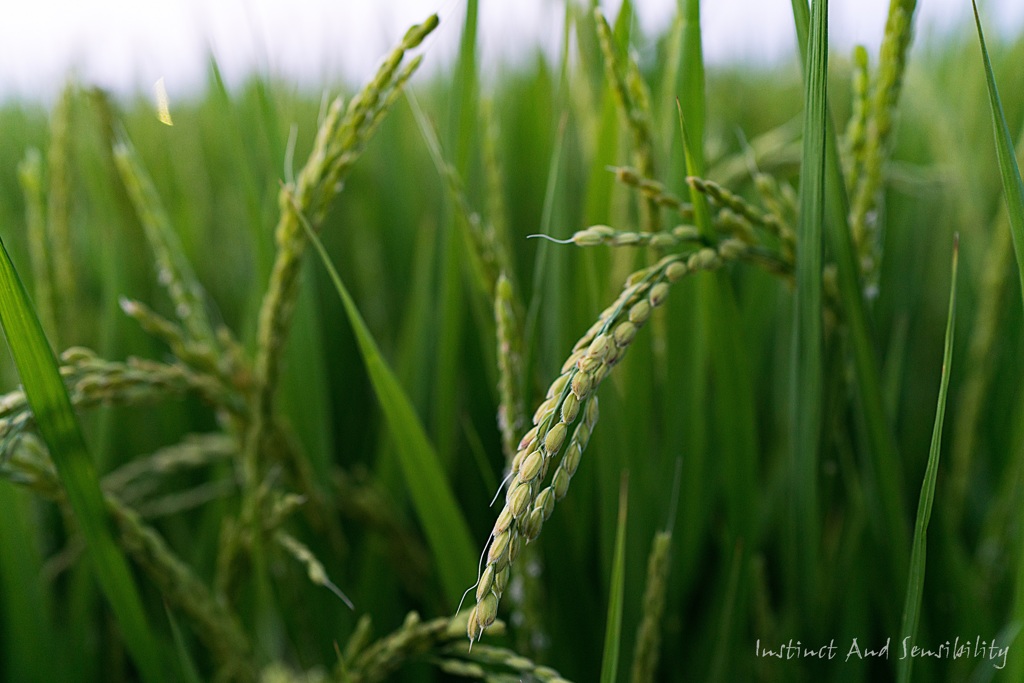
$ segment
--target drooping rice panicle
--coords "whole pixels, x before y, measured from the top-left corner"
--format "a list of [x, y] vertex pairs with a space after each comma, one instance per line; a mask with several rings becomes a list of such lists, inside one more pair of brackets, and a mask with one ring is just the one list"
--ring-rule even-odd
[[[142, 405], [160, 402], [189, 393], [195, 393], [214, 406], [234, 414], [244, 414], [245, 408], [240, 396], [226, 390], [218, 380], [199, 373], [181, 364], [167, 364], [154, 361], [132, 358], [123, 363], [103, 360], [87, 349], [74, 347], [62, 353], [61, 375], [64, 379], [73, 405], [79, 409], [105, 405]], [[9, 440], [22, 433], [35, 422], [23, 392], [18, 390], [0, 396], [0, 452], [9, 445]]]
[[[728, 240], [717, 249], [703, 248], [692, 253], [667, 256], [656, 264], [631, 275], [618, 299], [603, 312], [595, 323], [578, 341], [533, 417], [534, 427], [523, 436], [512, 464], [504, 505], [493, 527], [486, 549], [484, 567], [475, 587], [476, 604], [469, 613], [467, 633], [471, 642], [477, 642], [496, 617], [498, 604], [509, 583], [511, 567], [525, 544], [536, 538], [552, 512], [556, 502], [565, 496], [571, 479], [577, 470], [598, 418], [597, 388], [628, 348], [639, 328], [647, 322], [653, 309], [665, 302], [671, 284], [692, 272], [717, 269], [726, 261], [737, 260], [750, 248], [734, 240]], [[559, 453], [560, 458], [548, 485], [544, 485], [547, 474]]]

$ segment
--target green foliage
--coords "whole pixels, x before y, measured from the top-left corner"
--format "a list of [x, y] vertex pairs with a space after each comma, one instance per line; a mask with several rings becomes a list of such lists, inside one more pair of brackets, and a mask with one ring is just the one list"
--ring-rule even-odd
[[[19, 363], [0, 368], [0, 677], [122, 681], [161, 677], [230, 681], [625, 680], [678, 680], [876, 680], [914, 673], [918, 680], [982, 680], [1003, 674], [988, 657], [923, 657], [900, 663], [904, 636], [931, 650], [951, 639], [996, 641], [1020, 673], [1024, 649], [1010, 642], [1024, 609], [1022, 542], [1024, 317], [1013, 258], [1021, 221], [1009, 131], [1021, 129], [1024, 100], [1013, 87], [1024, 43], [989, 43], [982, 64], [972, 35], [909, 51], [915, 3], [895, 0], [880, 54], [827, 54], [824, 2], [792, 2], [807, 83], [790, 67], [704, 68], [698, 0], [686, 0], [664, 35], [642, 35], [629, 2], [607, 23], [592, 3], [567, 3], [562, 62], [537, 61], [482, 77], [476, 3], [471, 3], [454, 72], [412, 81], [432, 19], [402, 38], [366, 86], [332, 101], [262, 77], [229, 90], [213, 64], [207, 93], [174, 103], [170, 128], [147, 105], [69, 86], [51, 114], [18, 103], [0, 106], [0, 234], [58, 353], [56, 362], [12, 276], [2, 317]], [[791, 641], [817, 648], [836, 641], [835, 659], [756, 657]], [[956, 311], [948, 307], [948, 241], [962, 236]], [[935, 378], [958, 318], [965, 358]], [[891, 643], [889, 661], [846, 656], [854, 637], [864, 649]], [[477, 569], [474, 607], [452, 613]], [[953, 444], [950, 458], [937, 458], [943, 437]], [[670, 472], [680, 463], [677, 507]], [[991, 156], [993, 111], [999, 163]]]

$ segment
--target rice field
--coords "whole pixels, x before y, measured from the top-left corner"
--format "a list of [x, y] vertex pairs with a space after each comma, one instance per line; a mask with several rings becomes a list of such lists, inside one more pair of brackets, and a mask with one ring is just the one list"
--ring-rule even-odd
[[0, 373], [0, 679], [15, 681], [731, 681], [1024, 680], [1023, 426], [1024, 196], [1013, 148], [1024, 130], [1020, 68], [1024, 38], [1002, 39], [984, 18], [940, 43], [914, 44], [914, 0], [893, 0], [879, 53], [829, 51], [825, 2], [792, 3], [801, 44], [787, 65], [704, 68], [697, 0], [682, 1], [678, 18], [653, 36], [640, 33], [630, 3], [608, 16], [594, 3], [566, 3], [563, 54], [480, 75], [474, 0], [451, 74], [416, 78], [436, 17], [408, 29], [365, 84], [327, 83], [319, 93], [261, 76], [229, 89], [211, 58], [206, 91], [161, 113], [146, 98], [119, 98], [73, 81], [51, 109], [14, 101], [0, 104], [0, 316], [11, 357]]

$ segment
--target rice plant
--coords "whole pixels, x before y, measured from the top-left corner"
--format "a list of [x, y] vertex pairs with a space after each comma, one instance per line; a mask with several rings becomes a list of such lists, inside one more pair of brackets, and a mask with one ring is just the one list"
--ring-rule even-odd
[[211, 59], [208, 91], [165, 112], [72, 82], [49, 113], [15, 103], [0, 106], [0, 241], [0, 317], [13, 360], [0, 374], [0, 673], [5, 680], [432, 681], [1016, 680], [1024, 666], [1020, 486], [1024, 473], [1021, 377], [1021, 184], [1013, 144], [1024, 110], [1014, 84], [1023, 43], [986, 37], [984, 13], [959, 36], [913, 49], [916, 2], [893, 0], [877, 55], [859, 46], [850, 57], [828, 49], [828, 2], [791, 3], [798, 41], [789, 65], [705, 67], [699, 1], [687, 0], [670, 26], [644, 36], [628, 1], [612, 17], [600, 3], [566, 3], [562, 56], [480, 76], [476, 3], [470, 1], [453, 74], [416, 78], [436, 16], [408, 29], [360, 89], [332, 83], [323, 97], [262, 76], [229, 90]]

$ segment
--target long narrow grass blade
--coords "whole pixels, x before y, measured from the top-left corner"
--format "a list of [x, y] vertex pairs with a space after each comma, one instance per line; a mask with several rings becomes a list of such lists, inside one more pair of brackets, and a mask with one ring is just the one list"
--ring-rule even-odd
[[40, 434], [47, 446], [86, 544], [94, 573], [120, 625], [125, 643], [145, 681], [163, 680], [159, 651], [148, 625], [139, 594], [125, 558], [115, 543], [96, 472], [69, 397], [59, 373], [57, 362], [29, 300], [23, 284], [1, 239], [0, 242], [0, 320]]
[[621, 632], [624, 607], [625, 581], [625, 566], [626, 526], [628, 507], [628, 473], [623, 473], [620, 486], [619, 505], [613, 569], [611, 579], [605, 638], [600, 679], [601, 683], [616, 683], [621, 645]]
[[703, 176], [704, 168], [704, 153], [703, 146], [706, 114], [705, 75], [702, 47], [702, 35], [700, 23], [700, 0], [686, 0], [683, 15], [683, 37], [682, 90], [680, 102], [683, 117], [687, 124], [690, 137], [689, 144], [689, 153], [693, 158], [691, 174]]
[[817, 562], [818, 526], [817, 477], [821, 414], [823, 349], [822, 298], [822, 264], [823, 254], [822, 225], [824, 221], [826, 144], [828, 40], [827, 29], [828, 0], [813, 0], [806, 68], [803, 157], [801, 169], [795, 304], [791, 389], [793, 472], [793, 530], [797, 539], [796, 576], [800, 576], [806, 607], [817, 591], [814, 569]]
[[993, 121], [995, 139], [1004, 193], [1009, 215], [1011, 231], [1022, 291], [1024, 293], [1024, 187], [1014, 151], [1013, 142], [1005, 116], [993, 72], [976, 3], [972, 0], [978, 35], [985, 67], [987, 84]]
[[416, 512], [425, 532], [436, 563], [447, 601], [455, 605], [469, 581], [469, 573], [476, 564], [476, 556], [466, 520], [459, 509], [440, 462], [409, 399], [391, 368], [387, 364], [352, 298], [333, 265], [328, 254], [307, 220], [302, 217], [301, 222], [311, 242], [316, 249], [341, 299], [353, 330], [366, 368], [394, 439], [399, 458]]
[[[905, 576], [905, 551], [909, 546], [909, 538], [906, 525], [902, 467], [895, 439], [884, 409], [885, 404], [871, 323], [868, 317], [849, 225], [849, 207], [834, 125], [826, 109], [826, 166], [825, 201], [829, 246], [837, 264], [839, 289], [849, 336], [857, 390], [855, 397], [864, 421], [868, 451], [874, 460], [873, 465], [880, 504], [879, 530], [889, 536], [887, 542], [892, 550], [893, 576]], [[806, 0], [791, 0], [799, 45], [806, 66], [810, 14]]]
[[[919, 624], [925, 573], [927, 550], [927, 533], [933, 505], [938, 469], [952, 355], [955, 325], [957, 278], [959, 245], [957, 237], [954, 243], [950, 295], [938, 400], [928, 460], [920, 494], [910, 561], [910, 570], [901, 627], [901, 640], [909, 637], [913, 640]], [[898, 660], [897, 674], [899, 683], [909, 683], [913, 664], [913, 657], [903, 657]]]

